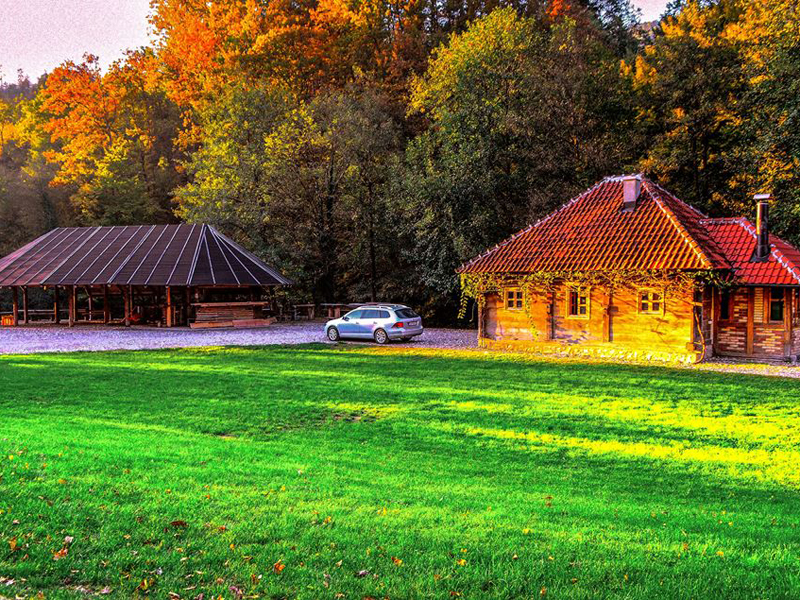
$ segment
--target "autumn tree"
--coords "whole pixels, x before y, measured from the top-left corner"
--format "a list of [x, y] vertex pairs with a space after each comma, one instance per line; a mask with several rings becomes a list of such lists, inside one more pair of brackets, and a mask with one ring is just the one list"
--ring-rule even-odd
[[[738, 44], [743, 56], [749, 91], [743, 100], [744, 110], [748, 117], [741, 122], [750, 142], [748, 146], [740, 150], [741, 159], [737, 178], [745, 192], [771, 191], [776, 199], [772, 214], [773, 222], [777, 232], [800, 244], [800, 106], [796, 100], [800, 95], [800, 9], [795, 2], [784, 0], [755, 0], [747, 3], [739, 21], [730, 26], [725, 34]], [[746, 214], [753, 208], [749, 194], [738, 194], [731, 197], [726, 207], [731, 213]]]
[[713, 213], [723, 214], [725, 198], [735, 184], [731, 177], [738, 166], [738, 151], [745, 143], [746, 130], [742, 125], [745, 114], [742, 103], [747, 87], [743, 62], [737, 42], [724, 34], [730, 24], [737, 21], [741, 10], [738, 0], [723, 0], [705, 7], [693, 2], [688, 4], [674, 17], [668, 17], [661, 25], [661, 33], [636, 59], [633, 77], [638, 96], [638, 125], [652, 141], [641, 166], [685, 200]]
[[89, 55], [79, 64], [68, 62], [54, 70], [39, 93], [38, 118], [34, 126], [49, 136], [52, 148], [43, 153], [45, 158], [59, 167], [51, 183], [55, 185], [71, 185], [77, 188], [73, 201], [84, 223], [111, 224], [131, 222], [162, 222], [173, 220], [170, 193], [177, 182], [176, 163], [178, 159], [173, 144], [179, 124], [177, 112], [151, 77], [153, 54], [147, 51], [129, 52], [125, 59], [114, 63], [105, 75], [101, 71], [96, 57]]

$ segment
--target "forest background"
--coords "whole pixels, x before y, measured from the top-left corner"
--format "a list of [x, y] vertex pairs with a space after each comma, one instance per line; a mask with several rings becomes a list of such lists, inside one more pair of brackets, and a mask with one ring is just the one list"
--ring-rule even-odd
[[288, 299], [313, 302], [384, 300], [407, 302], [437, 322], [454, 322], [458, 304], [457, 265], [546, 214], [604, 176], [641, 171], [711, 216], [752, 215], [754, 192], [773, 192], [772, 226], [775, 233], [800, 244], [800, 11], [793, 0], [674, 1], [659, 23], [643, 23], [628, 0], [152, 0], [150, 18], [152, 41], [102, 70], [98, 58], [87, 54], [81, 63], [68, 61], [33, 82], [25, 75], [0, 82], [0, 256], [56, 226], [189, 222], [211, 223], [296, 280]]

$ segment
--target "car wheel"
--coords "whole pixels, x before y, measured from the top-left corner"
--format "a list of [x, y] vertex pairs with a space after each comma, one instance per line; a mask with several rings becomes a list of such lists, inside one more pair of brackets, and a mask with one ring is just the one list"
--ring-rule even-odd
[[378, 328], [380, 329], [376, 329], [373, 335], [375, 342], [379, 344], [386, 344], [389, 339], [387, 334], [384, 329]]
[[335, 327], [329, 327], [327, 331], [327, 336], [330, 341], [335, 342], [339, 341], [340, 337], [340, 335], [337, 328]]

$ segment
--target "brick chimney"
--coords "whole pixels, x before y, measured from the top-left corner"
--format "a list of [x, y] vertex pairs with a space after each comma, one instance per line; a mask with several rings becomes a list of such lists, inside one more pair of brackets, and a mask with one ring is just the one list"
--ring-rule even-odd
[[623, 186], [623, 201], [622, 212], [632, 212], [636, 207], [639, 196], [641, 192], [641, 186], [642, 184], [640, 175], [627, 175], [622, 178]]
[[769, 215], [769, 202], [772, 198], [770, 194], [756, 194], [754, 197], [757, 203], [756, 236], [757, 237], [756, 248], [753, 258], [754, 261], [765, 261], [769, 258], [771, 251], [769, 239], [769, 225], [768, 221]]

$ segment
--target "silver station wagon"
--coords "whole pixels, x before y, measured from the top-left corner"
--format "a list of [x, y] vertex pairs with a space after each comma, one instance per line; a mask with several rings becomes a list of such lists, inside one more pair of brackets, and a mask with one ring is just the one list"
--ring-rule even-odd
[[423, 333], [422, 318], [407, 306], [396, 304], [376, 304], [363, 306], [349, 312], [340, 318], [328, 321], [325, 326], [325, 335], [331, 341], [337, 341], [341, 338], [366, 339], [371, 339], [380, 344], [384, 344], [391, 340], [399, 340], [406, 341]]

